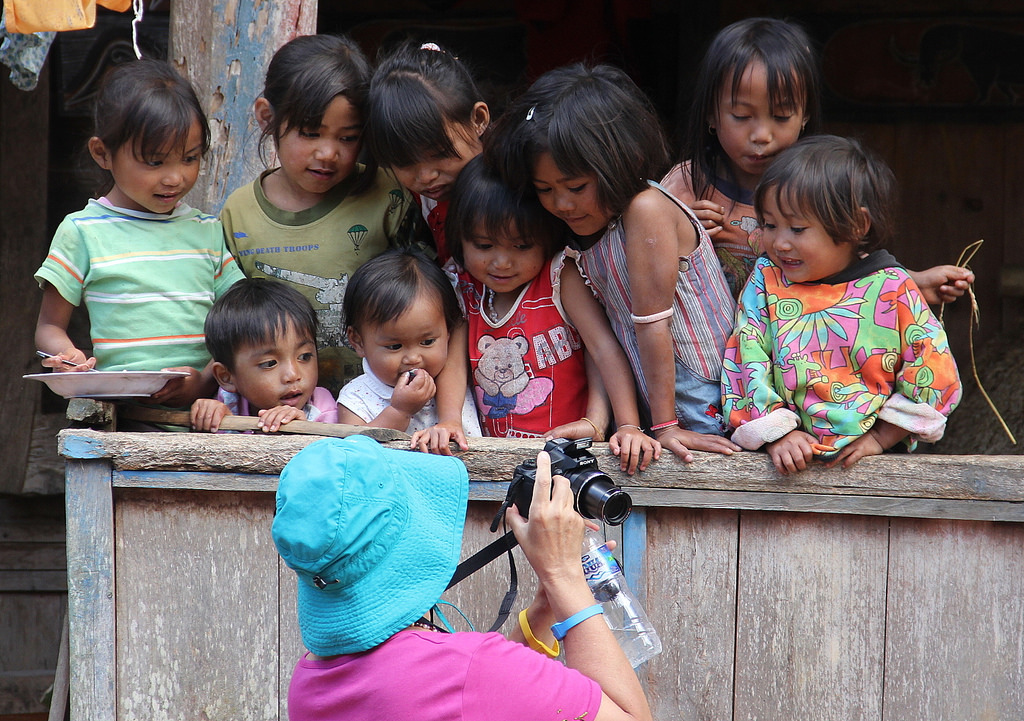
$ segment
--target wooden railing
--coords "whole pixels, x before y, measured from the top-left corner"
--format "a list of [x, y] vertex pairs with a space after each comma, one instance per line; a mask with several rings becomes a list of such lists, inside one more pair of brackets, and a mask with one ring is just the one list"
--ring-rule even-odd
[[[742, 453], [729, 457], [699, 453], [690, 465], [666, 456], [632, 479], [622, 474], [604, 443], [594, 448], [602, 469], [631, 493], [636, 507], [619, 535], [622, 565], [662, 637], [665, 651], [640, 669], [657, 719], [1020, 719], [1024, 703], [1024, 477], [1023, 457], [903, 455], [874, 456], [847, 470], [817, 468], [782, 478], [763, 454]], [[211, 719], [286, 718], [285, 694], [292, 667], [302, 650], [294, 616], [294, 576], [279, 561], [269, 535], [277, 474], [294, 453], [317, 438], [309, 436], [109, 433], [67, 430], [60, 435], [60, 451], [67, 459], [69, 588], [71, 614], [73, 718], [136, 718], [142, 708], [165, 708], [169, 717], [191, 717], [201, 707]], [[475, 439], [463, 458], [472, 480], [464, 556], [491, 540], [487, 527], [515, 466], [541, 448], [542, 442]], [[450, 599], [480, 626], [488, 626], [507, 584], [507, 567], [498, 561], [454, 589]], [[527, 603], [533, 588], [520, 555], [521, 604]]]

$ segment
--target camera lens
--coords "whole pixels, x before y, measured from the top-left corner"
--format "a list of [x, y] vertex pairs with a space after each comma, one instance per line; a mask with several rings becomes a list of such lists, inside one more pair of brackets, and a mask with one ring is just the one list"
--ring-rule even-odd
[[621, 525], [630, 514], [632, 507], [631, 497], [626, 492], [619, 488], [615, 488], [610, 493], [606, 495], [603, 508], [604, 523], [614, 526]]
[[602, 521], [609, 525], [621, 525], [632, 511], [632, 498], [623, 490], [614, 484], [607, 475], [598, 471], [585, 471], [570, 478], [574, 493], [577, 511], [585, 517]]

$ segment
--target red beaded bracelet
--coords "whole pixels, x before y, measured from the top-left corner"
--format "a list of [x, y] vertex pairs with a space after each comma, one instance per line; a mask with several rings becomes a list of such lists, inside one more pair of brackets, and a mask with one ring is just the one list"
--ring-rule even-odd
[[650, 427], [651, 432], [655, 432], [672, 427], [673, 426], [678, 426], [678, 420], [673, 420], [655, 425], [653, 425]]

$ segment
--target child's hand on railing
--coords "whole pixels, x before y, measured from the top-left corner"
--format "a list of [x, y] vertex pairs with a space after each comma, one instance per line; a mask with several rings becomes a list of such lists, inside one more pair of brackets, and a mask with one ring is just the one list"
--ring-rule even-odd
[[646, 470], [651, 460], [659, 459], [662, 447], [660, 442], [645, 434], [639, 426], [628, 424], [622, 424], [609, 440], [610, 450], [620, 458], [620, 469], [631, 476], [638, 469], [642, 471]]

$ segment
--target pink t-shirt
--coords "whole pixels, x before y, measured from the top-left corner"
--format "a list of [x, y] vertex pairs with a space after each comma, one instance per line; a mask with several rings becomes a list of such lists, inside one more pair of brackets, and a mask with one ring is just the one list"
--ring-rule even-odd
[[566, 719], [594, 719], [599, 709], [602, 696], [599, 685], [584, 675], [496, 633], [461, 633], [449, 634], [413, 629], [400, 632], [372, 650], [325, 660], [299, 659], [288, 692], [288, 712], [290, 721], [413, 719], [484, 721], [562, 721]]

